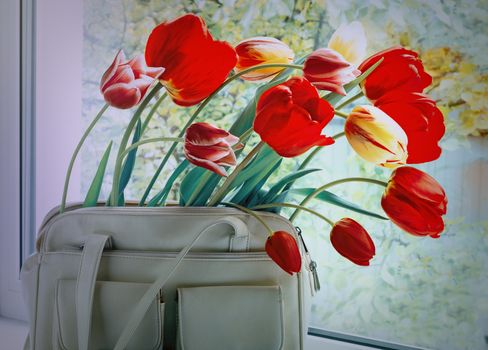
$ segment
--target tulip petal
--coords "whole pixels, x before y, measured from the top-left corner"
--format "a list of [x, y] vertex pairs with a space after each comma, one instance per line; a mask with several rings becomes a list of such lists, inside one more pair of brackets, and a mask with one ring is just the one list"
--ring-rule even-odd
[[141, 99], [141, 92], [138, 88], [134, 86], [129, 84], [120, 83], [109, 86], [105, 91], [103, 95], [106, 102], [110, 105], [120, 109], [127, 109], [132, 107], [138, 104]]
[[349, 62], [357, 66], [366, 56], [367, 42], [365, 31], [360, 21], [354, 21], [350, 23], [340, 25], [332, 35], [328, 44], [328, 48], [335, 50], [339, 53]]
[[103, 75], [101, 79], [100, 86], [101, 91], [103, 91], [106, 84], [110, 79], [114, 76], [117, 69], [126, 59], [123, 50], [119, 50], [114, 59], [112, 63], [107, 70]]

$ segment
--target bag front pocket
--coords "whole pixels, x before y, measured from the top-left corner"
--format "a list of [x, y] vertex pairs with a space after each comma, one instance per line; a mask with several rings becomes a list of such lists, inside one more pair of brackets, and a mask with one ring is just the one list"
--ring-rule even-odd
[[184, 288], [178, 289], [178, 349], [183, 350], [213, 350], [218, 349], [235, 350], [277, 350], [283, 347], [284, 332], [283, 309], [281, 291], [280, 286], [210, 286], [206, 287]]
[[[133, 310], [146, 291], [150, 284], [142, 283], [133, 283], [106, 281], [97, 281], [94, 294], [92, 313], [92, 323], [90, 339], [90, 349], [113, 349], [122, 330], [130, 318]], [[75, 302], [76, 280], [59, 280], [56, 291], [56, 309], [55, 315], [57, 324], [53, 328], [58, 332], [57, 337], [60, 349], [73, 350], [78, 348], [76, 332], [76, 313]], [[164, 305], [159, 297], [154, 300], [126, 349], [153, 350], [161, 348], [164, 313]]]

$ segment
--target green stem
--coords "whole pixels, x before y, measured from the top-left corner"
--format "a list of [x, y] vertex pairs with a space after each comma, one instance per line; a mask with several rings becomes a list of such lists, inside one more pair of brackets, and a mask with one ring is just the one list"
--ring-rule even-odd
[[89, 125], [82, 136], [73, 153], [67, 170], [63, 191], [61, 203], [60, 208], [60, 213], [64, 212], [66, 204], [67, 195], [69, 184], [70, 179], [73, 167], [78, 154], [87, 137], [100, 119], [109, 106], [107, 103], [101, 109], [96, 116]]
[[260, 150], [265, 144], [263, 141], [260, 141], [250, 153], [241, 161], [230, 175], [226, 179], [222, 185], [218, 190], [211, 198], [209, 202], [208, 206], [213, 206], [217, 204], [222, 200], [225, 195], [228, 188], [232, 183], [241, 170], [245, 168], [245, 167]]
[[252, 134], [254, 130], [255, 129], [251, 128], [246, 131], [239, 137], [239, 141], [242, 143], [244, 143]]
[[[316, 147], [305, 159], [301, 164], [298, 169], [298, 171], [304, 169], [318, 153], [320, 151], [325, 148], [323, 147]], [[345, 135], [345, 133], [343, 132], [341, 132], [331, 137], [335, 140]]]
[[345, 101], [335, 107], [335, 109], [339, 110], [348, 105], [356, 100], [364, 96], [362, 89], [358, 93], [345, 100]]
[[[360, 177], [353, 177], [351, 178], [346, 178], [337, 180], [326, 184], [318, 188], [313, 192], [303, 199], [299, 206], [305, 206], [308, 202], [314, 198], [323, 191], [331, 187], [341, 184], [349, 182], [361, 182], [370, 183], [386, 187], [388, 183], [380, 180]], [[296, 209], [290, 218], [290, 222], [294, 220], [300, 212], [300, 209]]]
[[317, 212], [313, 210], [303, 206], [290, 203], [270, 203], [268, 204], [264, 204], [255, 206], [251, 209], [262, 209], [278, 207], [288, 207], [303, 210], [308, 212], [318, 217], [328, 223], [329, 225], [334, 226], [334, 222], [328, 218]]
[[207, 171], [203, 176], [203, 177], [200, 181], [197, 186], [194, 190], [188, 201], [185, 203], [185, 207], [190, 206], [191, 206], [198, 196], [203, 188], [205, 187], [207, 181], [213, 173], [211, 171]]
[[184, 142], [184, 138], [166, 137], [160, 137], [158, 138], [150, 138], [137, 142], [133, 144], [127, 148], [122, 152], [121, 157], [123, 158], [131, 151], [136, 148], [137, 148], [142, 145], [151, 143], [160, 142], [170, 141], [177, 142]]
[[121, 156], [127, 146], [128, 141], [133, 129], [140, 117], [142, 113], [149, 103], [150, 101], [162, 87], [161, 83], [158, 82], [154, 87], [147, 95], [141, 103], [132, 117], [125, 131], [119, 147], [116, 159], [116, 163], [114, 168], [113, 181], [111, 196], [111, 202], [113, 206], [118, 206], [119, 200], [119, 184], [122, 161]]
[[247, 208], [237, 204], [229, 202], [223, 202], [221, 203], [225, 205], [234, 207], [252, 216], [264, 226], [270, 235], [270, 236], [274, 234], [274, 232], [268, 224], [257, 214], [251, 210]]
[[161, 104], [167, 96], [168, 95], [165, 91], [152, 107], [146, 118], [143, 123], [141, 129], [141, 137], [143, 132], [144, 132], [153, 116]]
[[[244, 70], [231, 76], [225, 81], [211, 94], [200, 104], [196, 111], [195, 111], [182, 129], [178, 137], [183, 137], [185, 133], [187, 128], [191, 125], [200, 113], [211, 100], [226, 86], [231, 82], [243, 75], [253, 71], [265, 68], [281, 67], [286, 68], [299, 69], [303, 69], [303, 65], [289, 64], [265, 64], [261, 65], [258, 65]], [[167, 162], [171, 156], [175, 149], [177, 144], [175, 142], [170, 148], [160, 164], [158, 168], [154, 174], [145, 190], [143, 195], [139, 203], [140, 207], [144, 205], [146, 200], [149, 195], [151, 190], [164, 167]]]
[[348, 114], [338, 110], [335, 110], [334, 113], [339, 116], [343, 118], [347, 118], [348, 116]]

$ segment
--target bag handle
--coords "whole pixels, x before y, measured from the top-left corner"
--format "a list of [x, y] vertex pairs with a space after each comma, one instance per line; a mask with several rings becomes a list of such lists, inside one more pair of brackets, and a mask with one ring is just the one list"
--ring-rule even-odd
[[[104, 247], [109, 240], [109, 236], [98, 234], [90, 234], [86, 239], [81, 260], [76, 289], [76, 304], [78, 344], [79, 350], [88, 350], [91, 325], [91, 317], [94, 291], [98, 269]], [[161, 275], [147, 290], [135, 308], [130, 319], [124, 328], [115, 346], [114, 350], [121, 350], [125, 348], [142, 320], [155, 297], [174, 273], [185, 257], [201, 236], [217, 225], [226, 224], [231, 226], [234, 230], [234, 234], [231, 239], [230, 250], [247, 250], [249, 235], [249, 231], [246, 224], [241, 220], [235, 217], [228, 216], [220, 219], [208, 226], [197, 234], [189, 244], [181, 250], [175, 258], [173, 265], [170, 270], [166, 275]]]
[[173, 265], [170, 270], [166, 275], [161, 275], [148, 289], [135, 308], [130, 319], [124, 328], [113, 350], [124, 350], [143, 318], [155, 297], [172, 276], [190, 250], [195, 244], [201, 236], [217, 225], [227, 224], [233, 227], [235, 232], [236, 237], [241, 236], [245, 232], [249, 235], [247, 226], [243, 221], [234, 217], [224, 217], [199, 232], [187, 246], [181, 250], [174, 260]]

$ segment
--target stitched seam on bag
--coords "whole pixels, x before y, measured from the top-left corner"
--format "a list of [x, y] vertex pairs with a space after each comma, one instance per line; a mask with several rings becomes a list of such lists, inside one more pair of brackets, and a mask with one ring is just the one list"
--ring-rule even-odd
[[281, 343], [279, 349], [280, 350], [282, 350], [284, 345], [284, 332], [285, 324], [284, 317], [283, 312], [284, 314], [283, 307], [284, 307], [283, 302], [283, 297], [281, 287], [279, 284], [278, 286], [279, 304], [280, 310], [281, 330]]

